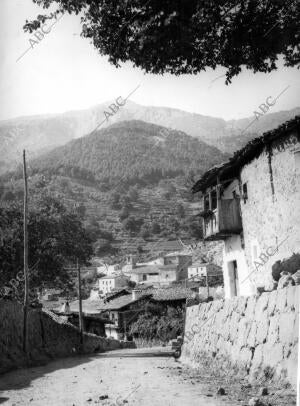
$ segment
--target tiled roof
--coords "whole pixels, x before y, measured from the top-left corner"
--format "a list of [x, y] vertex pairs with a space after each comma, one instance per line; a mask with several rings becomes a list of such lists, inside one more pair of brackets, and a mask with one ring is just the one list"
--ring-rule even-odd
[[159, 270], [164, 271], [177, 270], [178, 266], [177, 264], [169, 264], [167, 265], [161, 265], [157, 266], [159, 267]]
[[118, 310], [123, 308], [127, 306], [140, 300], [151, 296], [148, 294], [149, 290], [148, 292], [147, 290], [147, 294], [143, 293], [137, 293], [137, 297], [136, 300], [132, 300], [132, 294], [130, 294], [118, 297], [106, 303], [105, 304], [103, 300], [98, 306], [98, 309], [102, 311], [109, 310]]
[[151, 290], [153, 300], [160, 301], [168, 301], [181, 300], [189, 298], [193, 298], [195, 296], [195, 292], [194, 292], [187, 288], [179, 286], [174, 287], [155, 289]]
[[300, 126], [300, 116], [296, 116], [295, 118], [284, 123], [275, 129], [272, 130], [265, 133], [261, 136], [254, 139], [249, 142], [241, 149], [235, 152], [233, 156], [226, 162], [222, 164], [213, 167], [203, 174], [203, 176], [196, 182], [192, 188], [192, 192], [194, 193], [205, 190], [208, 186], [216, 183], [217, 176], [227, 178], [230, 174], [233, 178], [237, 174], [241, 167], [250, 162], [261, 154], [264, 149], [274, 141], [294, 131], [298, 131], [298, 136], [299, 138]]
[[146, 265], [141, 267], [135, 268], [131, 271], [130, 272], [130, 273], [137, 274], [145, 274], [158, 273], [159, 271], [158, 265]]
[[[88, 314], [99, 314], [99, 308], [97, 308], [101, 305], [102, 301], [99, 299], [95, 300], [87, 299], [86, 300], [82, 300], [82, 309], [83, 313]], [[74, 301], [69, 303], [71, 312], [78, 313], [79, 311], [79, 301], [77, 300]]]

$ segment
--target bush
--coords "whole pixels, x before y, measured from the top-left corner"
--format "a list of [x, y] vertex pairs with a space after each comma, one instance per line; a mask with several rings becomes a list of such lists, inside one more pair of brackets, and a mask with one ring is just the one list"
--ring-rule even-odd
[[167, 342], [170, 340], [175, 338], [183, 333], [183, 326], [184, 322], [183, 311], [181, 308], [177, 308], [169, 307], [165, 310], [161, 305], [149, 304], [148, 303], [145, 314], [139, 316], [136, 322], [131, 325], [130, 330], [130, 335], [143, 340], [159, 340], [163, 342]]
[[280, 280], [281, 272], [286, 272], [292, 274], [293, 274], [298, 270], [300, 269], [300, 254], [298, 253], [293, 253], [293, 255], [289, 258], [282, 261], [279, 260], [274, 263], [272, 267], [272, 275], [274, 280], [276, 281]]

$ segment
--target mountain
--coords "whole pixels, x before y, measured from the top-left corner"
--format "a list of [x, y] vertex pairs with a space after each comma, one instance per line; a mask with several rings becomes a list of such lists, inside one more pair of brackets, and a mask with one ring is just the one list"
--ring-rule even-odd
[[110, 188], [121, 182], [130, 185], [138, 184], [142, 185], [158, 183], [162, 179], [185, 175], [192, 171], [200, 175], [211, 166], [221, 162], [228, 157], [222, 153], [218, 149], [188, 135], [183, 132], [136, 120], [117, 123], [86, 136], [72, 141], [63, 146], [59, 147], [32, 160], [30, 165], [34, 173], [41, 173], [56, 174], [73, 178], [84, 179], [103, 184]]
[[[89, 135], [74, 140], [28, 161], [28, 179], [30, 198], [30, 205], [34, 205], [35, 196], [45, 193], [57, 198], [72, 210], [75, 208], [85, 219], [87, 225], [97, 236], [97, 246], [94, 251], [100, 256], [104, 249], [114, 254], [115, 250], [137, 252], [138, 248], [154, 243], [160, 239], [182, 239], [201, 238], [201, 223], [198, 217], [193, 216], [200, 211], [199, 198], [191, 196], [191, 183], [187, 183], [186, 178], [200, 175], [211, 166], [219, 163], [227, 159], [227, 155], [222, 153], [218, 149], [182, 132], [136, 120], [116, 123], [107, 128], [101, 129]], [[9, 204], [14, 200], [21, 200], [23, 196], [22, 170], [3, 174], [0, 179], [0, 203]], [[160, 250], [158, 244], [155, 250]]]
[[235, 149], [235, 137], [244, 137], [239, 134], [245, 129], [245, 136], [252, 134], [256, 136], [263, 132], [271, 129], [300, 113], [300, 108], [276, 113], [267, 113], [247, 129], [245, 128], [253, 121], [253, 117], [236, 120], [226, 121], [220, 118], [211, 117], [187, 112], [177, 109], [163, 107], [143, 106], [129, 101], [113, 115], [109, 107], [113, 101], [109, 101], [86, 110], [74, 111], [58, 114], [39, 116], [23, 117], [0, 122], [0, 140], [2, 151], [0, 158], [0, 174], [13, 168], [16, 162], [21, 162], [21, 150], [25, 147], [30, 157], [34, 157], [57, 146], [66, 144], [70, 140], [75, 139], [90, 133], [101, 123], [101, 128], [105, 128], [117, 122], [135, 120], [139, 120], [181, 131], [187, 134], [200, 139], [211, 145], [218, 147], [220, 138], [233, 137], [224, 150], [232, 153]]

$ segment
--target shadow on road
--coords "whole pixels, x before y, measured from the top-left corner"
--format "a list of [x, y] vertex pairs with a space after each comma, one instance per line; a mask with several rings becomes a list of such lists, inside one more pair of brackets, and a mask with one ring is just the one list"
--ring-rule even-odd
[[169, 357], [173, 356], [174, 352], [168, 351], [170, 352], [165, 352], [167, 351], [162, 352], [156, 351], [158, 352], [152, 351], [154, 352], [129, 352], [125, 353], [117, 352], [102, 353], [97, 356], [97, 357], [102, 358], [145, 358], [150, 357], [148, 358], [159, 357]]
[[[0, 375], [0, 391], [4, 391], [17, 390], [25, 388], [30, 386], [31, 382], [36, 379], [44, 377], [48, 374], [61, 369], [67, 369], [75, 367], [79, 365], [89, 363], [95, 358], [94, 355], [80, 355], [70, 358], [62, 358], [51, 361], [51, 359], [48, 364], [43, 363], [38, 366], [32, 366], [27, 368], [23, 368], [17, 369], [11, 371]], [[8, 400], [4, 397], [0, 397], [0, 404]]]

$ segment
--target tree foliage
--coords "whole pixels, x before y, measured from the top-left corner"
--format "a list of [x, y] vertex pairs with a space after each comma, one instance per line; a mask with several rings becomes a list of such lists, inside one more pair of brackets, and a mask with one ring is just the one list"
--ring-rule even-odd
[[[47, 9], [55, 3], [58, 8], [57, 13], [82, 14], [82, 36], [90, 39], [101, 55], [108, 55], [110, 62], [119, 67], [120, 63], [128, 61], [150, 73], [158, 74], [169, 73], [177, 75], [182, 74], [195, 74], [209, 67], [214, 69], [219, 65], [226, 68], [226, 83], [230, 82], [233, 76], [239, 74], [243, 65], [255, 72], [269, 72], [277, 68], [276, 64], [279, 55], [283, 55], [285, 66], [299, 66], [300, 52], [299, 37], [300, 5], [298, 1], [271, 0], [150, 0], [112, 1], [100, 0], [96, 1], [86, 0], [33, 0], [33, 2]], [[47, 17], [41, 14], [35, 21], [26, 22], [24, 29], [30, 32], [40, 27]]]
[[133, 323], [130, 328], [130, 334], [137, 338], [141, 338], [147, 340], [151, 340], [158, 339], [167, 343], [171, 339], [173, 339], [182, 334], [183, 330], [183, 310], [180, 308], [167, 307], [167, 309], [164, 309], [159, 306], [155, 306], [148, 306], [145, 313], [139, 316], [136, 322]]
[[[30, 286], [34, 287], [61, 286], [65, 288], [65, 284], [70, 282], [70, 276], [63, 268], [70, 263], [75, 264], [78, 258], [79, 263], [86, 264], [92, 254], [92, 239], [84, 227], [79, 217], [65, 208], [61, 203], [48, 196], [36, 202], [34, 208], [29, 211], [28, 233], [29, 239], [29, 252]], [[0, 208], [0, 221], [1, 237], [0, 250], [1, 282], [5, 285], [23, 269], [23, 218], [22, 209], [16, 205], [12, 205], [8, 208]]]

